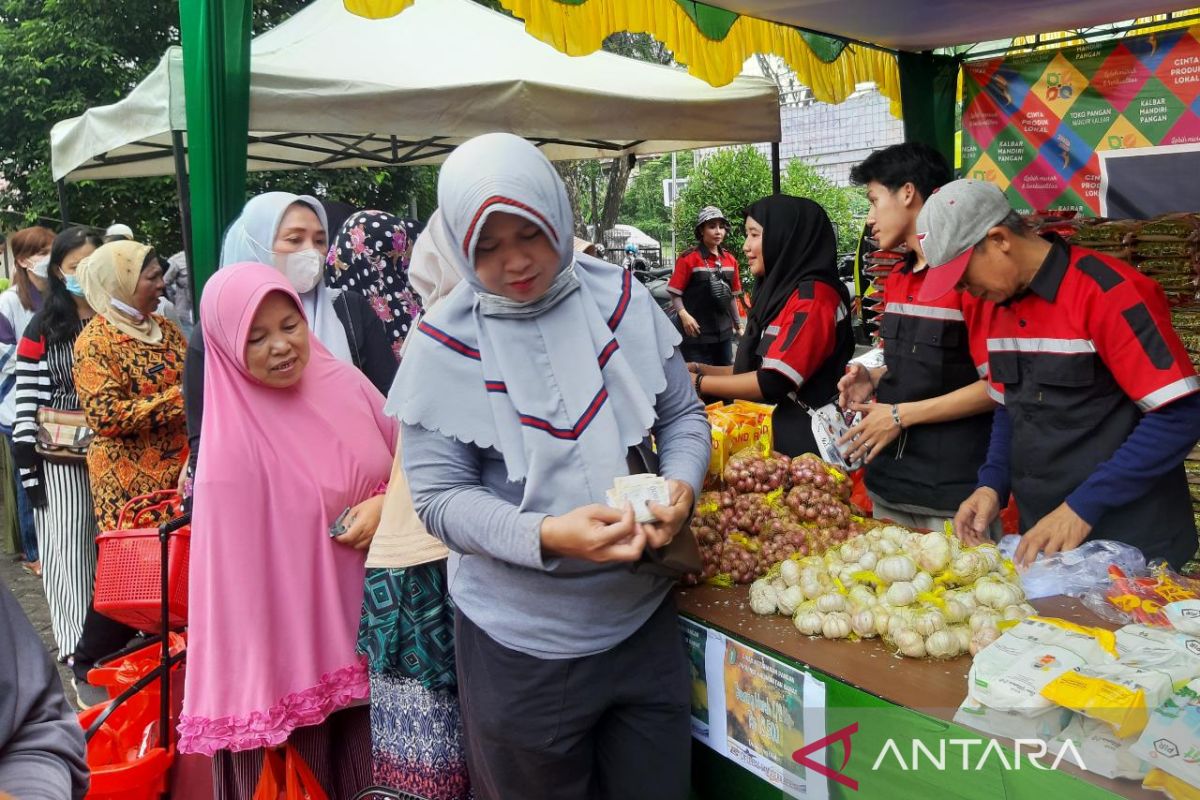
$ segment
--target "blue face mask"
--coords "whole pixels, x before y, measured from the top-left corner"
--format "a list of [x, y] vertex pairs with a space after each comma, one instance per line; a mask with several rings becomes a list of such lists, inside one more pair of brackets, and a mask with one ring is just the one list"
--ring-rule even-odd
[[77, 297], [85, 297], [85, 293], [78, 280], [77, 276], [73, 274], [64, 275], [64, 281], [66, 289], [73, 295]]

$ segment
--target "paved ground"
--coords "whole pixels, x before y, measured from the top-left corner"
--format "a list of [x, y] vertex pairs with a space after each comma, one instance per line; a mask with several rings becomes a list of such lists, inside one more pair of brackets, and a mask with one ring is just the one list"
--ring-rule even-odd
[[[40, 579], [26, 573], [10, 554], [4, 553], [0, 555], [0, 579], [12, 590], [52, 656], [57, 660], [59, 656], [52, 634], [48, 608]], [[59, 664], [59, 670], [69, 701], [75, 703], [75, 695], [71, 682], [71, 673], [65, 664]]]

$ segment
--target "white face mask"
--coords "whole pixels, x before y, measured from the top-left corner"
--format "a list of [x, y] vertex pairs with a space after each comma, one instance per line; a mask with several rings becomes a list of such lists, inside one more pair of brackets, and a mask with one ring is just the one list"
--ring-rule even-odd
[[323, 259], [321, 254], [314, 249], [284, 254], [276, 253], [274, 259], [276, 268], [286, 277], [296, 291], [302, 295], [314, 289], [320, 282], [322, 275]]
[[49, 253], [31, 261], [27, 261], [29, 271], [35, 276], [42, 279], [47, 279], [50, 259]]

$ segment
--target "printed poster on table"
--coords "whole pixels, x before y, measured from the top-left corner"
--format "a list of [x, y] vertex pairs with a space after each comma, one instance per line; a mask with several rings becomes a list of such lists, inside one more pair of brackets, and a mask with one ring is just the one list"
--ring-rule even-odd
[[[695, 738], [792, 797], [807, 800], [828, 800], [828, 779], [805, 768], [792, 755], [808, 743], [825, 737], [825, 686], [811, 675], [683, 617], [680, 629], [690, 665], [692, 681], [692, 725]], [[807, 756], [816, 763], [825, 763], [823, 750]]]
[[1073, 209], [1088, 217], [1101, 213], [1099, 152], [1200, 142], [1200, 25], [1189, 28], [1080, 46], [1063, 50], [1023, 54], [967, 64], [963, 67], [962, 176], [991, 181], [1004, 190], [1015, 209], [1032, 211]]

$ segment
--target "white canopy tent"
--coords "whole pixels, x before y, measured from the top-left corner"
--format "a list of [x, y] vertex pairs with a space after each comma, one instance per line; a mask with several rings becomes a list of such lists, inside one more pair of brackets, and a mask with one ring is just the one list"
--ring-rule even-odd
[[[249, 171], [437, 163], [459, 143], [481, 133], [503, 129], [534, 141], [554, 160], [651, 153], [722, 144], [779, 140], [780, 129], [777, 89], [769, 79], [744, 77], [717, 89], [680, 71], [601, 52], [571, 58], [526, 35], [520, 23], [467, 0], [420, 0], [407, 12], [385, 21], [367, 20], [345, 11], [341, 0], [318, 0], [251, 43]], [[187, 144], [181, 48], [171, 47], [155, 70], [122, 100], [56, 124], [50, 133], [54, 180], [80, 180], [165, 175], [176, 173], [176, 144]]]

